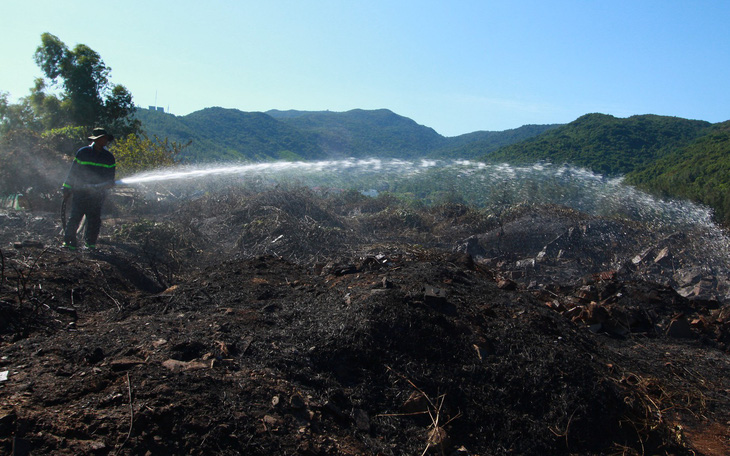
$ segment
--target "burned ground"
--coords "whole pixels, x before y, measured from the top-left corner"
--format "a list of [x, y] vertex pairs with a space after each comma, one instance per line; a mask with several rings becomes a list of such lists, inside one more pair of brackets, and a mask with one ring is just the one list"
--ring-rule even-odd
[[116, 197], [98, 252], [69, 252], [58, 248], [59, 220], [55, 214], [19, 212], [0, 214], [2, 273], [0, 296], [0, 375], [0, 454], [292, 454], [329, 455], [472, 454], [728, 454], [730, 407], [730, 319], [724, 264], [709, 259], [695, 233], [650, 231], [634, 223], [594, 218], [561, 207], [517, 207], [496, 216], [458, 204], [421, 209], [349, 192], [323, 195], [307, 189], [276, 189], [259, 192], [229, 191], [175, 201]]

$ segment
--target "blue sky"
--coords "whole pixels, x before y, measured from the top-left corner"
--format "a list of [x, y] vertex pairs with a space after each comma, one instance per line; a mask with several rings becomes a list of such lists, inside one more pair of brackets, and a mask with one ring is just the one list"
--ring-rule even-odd
[[388, 108], [448, 137], [478, 130], [500, 131], [528, 124], [567, 123], [586, 113], [599, 112], [622, 117], [638, 114], [658, 114], [717, 122], [730, 120], [730, 1], [678, 0], [520, 0], [380, 1], [315, 0], [217, 1], [158, 0], [113, 2], [70, 0], [5, 0], [0, 7], [0, 91], [9, 93], [11, 100], [27, 95], [34, 79], [42, 74], [32, 58], [43, 32], [53, 33], [71, 48], [80, 43], [95, 49], [111, 69], [111, 82], [127, 86], [139, 106], [159, 105], [180, 116], [212, 105], [257, 112], [272, 109], [333, 110]]

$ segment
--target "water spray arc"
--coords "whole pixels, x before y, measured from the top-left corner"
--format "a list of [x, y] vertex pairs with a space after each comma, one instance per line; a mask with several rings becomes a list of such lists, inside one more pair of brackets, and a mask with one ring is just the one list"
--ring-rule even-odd
[[482, 210], [500, 219], [518, 206], [531, 207], [551, 206], [571, 209], [591, 217], [639, 224], [661, 238], [677, 233], [692, 234], [694, 253], [707, 256], [707, 263], [716, 264], [723, 271], [730, 270], [730, 237], [712, 221], [711, 209], [685, 201], [661, 200], [626, 184], [621, 177], [610, 178], [575, 167], [542, 163], [529, 166], [518, 166], [467, 161], [371, 159], [367, 160], [350, 159], [312, 162], [283, 162], [205, 166], [185, 166], [134, 175], [119, 180], [117, 184], [157, 199], [172, 197], [177, 199], [196, 198], [208, 193], [212, 195], [238, 186], [257, 192], [280, 186], [294, 188], [306, 187], [327, 193], [333, 192], [358, 191], [369, 196], [377, 196], [383, 191], [410, 201], [420, 206], [444, 203], [460, 203]]
[[207, 166], [187, 166], [138, 174], [118, 180], [116, 185], [125, 186], [185, 185], [192, 186], [217, 182], [222, 185], [241, 185], [252, 179], [263, 179], [274, 184], [293, 182], [310, 187], [386, 191], [425, 199], [429, 202], [436, 202], [439, 194], [481, 207], [490, 207], [520, 204], [550, 204], [566, 206], [592, 215], [624, 218], [656, 225], [713, 225], [710, 209], [683, 201], [661, 200], [624, 184], [622, 178], [608, 178], [583, 169], [563, 165], [537, 164], [530, 166], [517, 166], [468, 161], [373, 159], [348, 159], [311, 162], [277, 162]]

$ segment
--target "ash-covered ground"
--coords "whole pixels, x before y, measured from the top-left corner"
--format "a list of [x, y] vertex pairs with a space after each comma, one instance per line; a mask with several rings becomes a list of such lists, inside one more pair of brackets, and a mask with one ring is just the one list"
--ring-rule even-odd
[[730, 454], [730, 315], [724, 241], [690, 229], [648, 229], [639, 223], [593, 217], [558, 206], [515, 206], [497, 215], [458, 204], [415, 209], [387, 196], [368, 198], [356, 192], [319, 193], [303, 188], [258, 191], [231, 190], [181, 200], [115, 196], [111, 199], [98, 252], [61, 250], [59, 214], [13, 211], [0, 214], [0, 454], [138, 455], [219, 454], [365, 455]]

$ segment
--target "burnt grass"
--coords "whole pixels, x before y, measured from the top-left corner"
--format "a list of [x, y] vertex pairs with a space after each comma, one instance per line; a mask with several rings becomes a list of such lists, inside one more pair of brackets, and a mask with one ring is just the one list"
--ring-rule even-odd
[[[705, 253], [689, 232], [658, 233], [634, 223], [595, 218], [560, 207], [514, 207], [496, 214], [456, 204], [414, 208], [387, 196], [372, 199], [355, 192], [324, 194], [301, 188], [257, 191], [231, 190], [191, 198], [156, 201], [137, 195], [116, 195], [110, 202], [98, 252], [61, 250], [58, 214], [8, 211], [0, 215], [0, 372], [8, 376], [0, 382], [0, 454], [149, 455], [273, 455], [498, 455], [729, 454], [730, 390], [729, 329], [724, 270], [701, 263]], [[699, 271], [690, 279], [680, 271]]]

